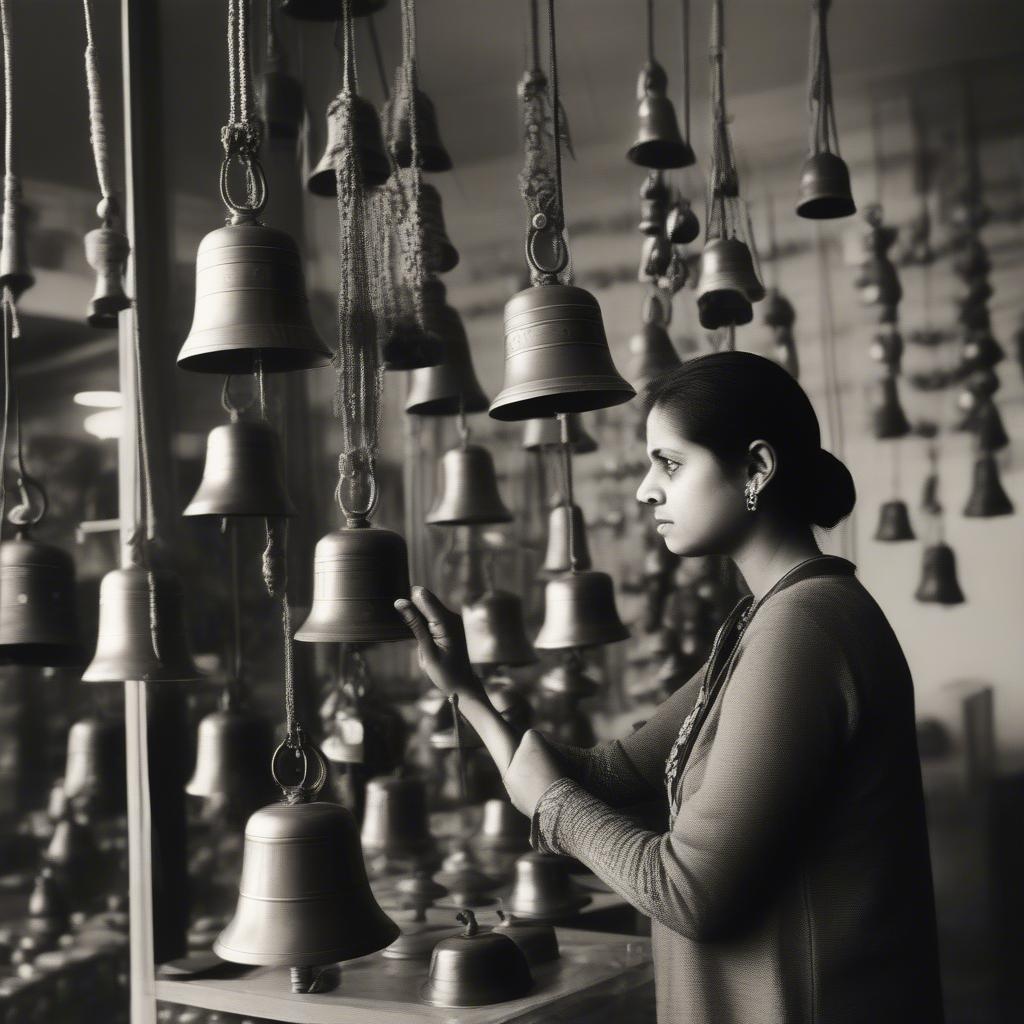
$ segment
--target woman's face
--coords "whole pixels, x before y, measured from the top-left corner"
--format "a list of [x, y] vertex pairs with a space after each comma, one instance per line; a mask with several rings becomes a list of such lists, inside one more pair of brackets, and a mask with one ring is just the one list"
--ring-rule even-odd
[[687, 440], [676, 425], [656, 406], [647, 418], [647, 452], [652, 465], [637, 490], [637, 501], [650, 505], [657, 529], [669, 550], [678, 555], [695, 556], [727, 553], [734, 549], [750, 518], [745, 508], [744, 489], [747, 477], [745, 467], [730, 472], [709, 449]]

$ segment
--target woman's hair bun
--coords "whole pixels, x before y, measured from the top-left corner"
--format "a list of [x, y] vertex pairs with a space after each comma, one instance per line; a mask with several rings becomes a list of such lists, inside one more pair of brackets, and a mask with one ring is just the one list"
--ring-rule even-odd
[[819, 449], [815, 461], [813, 473], [807, 482], [810, 500], [809, 519], [815, 525], [825, 528], [832, 528], [851, 513], [856, 501], [856, 490], [852, 476], [845, 464], [825, 449]]

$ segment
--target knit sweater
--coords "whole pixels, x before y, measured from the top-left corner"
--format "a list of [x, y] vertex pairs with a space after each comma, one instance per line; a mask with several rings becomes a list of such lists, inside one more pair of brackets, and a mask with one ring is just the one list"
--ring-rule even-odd
[[576, 857], [651, 920], [659, 1024], [935, 1024], [943, 1020], [931, 872], [916, 736], [912, 682], [901, 648], [883, 613], [845, 560], [823, 556], [801, 566], [759, 607], [731, 653], [728, 642], [739, 608], [723, 626], [724, 649], [710, 670], [720, 675], [703, 712], [699, 713], [672, 789], [674, 824], [669, 832], [648, 831], [622, 809], [664, 793], [666, 761], [681, 725], [695, 703], [704, 669], [662, 704], [650, 720], [628, 738], [585, 750], [552, 743], [567, 773], [543, 794], [533, 818], [532, 841], [538, 850]]

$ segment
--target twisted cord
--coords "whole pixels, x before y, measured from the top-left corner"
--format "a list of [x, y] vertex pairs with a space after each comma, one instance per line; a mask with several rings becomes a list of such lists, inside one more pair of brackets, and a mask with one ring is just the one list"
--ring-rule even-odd
[[299, 729], [296, 716], [294, 682], [294, 657], [291, 615], [287, 595], [287, 521], [267, 518], [265, 522], [266, 528], [266, 544], [262, 557], [262, 575], [269, 597], [280, 599], [284, 658], [284, 689], [286, 720], [286, 737], [289, 748], [297, 748], [300, 744]]
[[4, 297], [0, 310], [3, 320], [3, 412], [0, 424], [0, 524], [4, 523], [6, 508], [6, 491], [5, 474], [11, 388], [10, 343], [12, 335], [12, 321], [14, 306], [9, 300], [9, 291], [4, 288]]
[[83, 0], [84, 17], [86, 36], [86, 46], [84, 55], [89, 106], [90, 138], [99, 188], [103, 198], [109, 201], [113, 195], [113, 187], [111, 182], [105, 122], [102, 106], [100, 84], [92, 20], [92, 0]]
[[561, 115], [562, 113], [559, 86], [554, 5], [554, 0], [548, 0], [548, 27], [553, 140], [556, 196], [556, 228], [561, 234], [565, 230], [565, 216], [563, 191], [561, 146], [562, 140]]
[[568, 549], [571, 572], [576, 572], [578, 567], [578, 559], [574, 519], [574, 501], [568, 414], [562, 413], [558, 415], [560, 430], [560, 444], [561, 464], [563, 483], [563, 494], [566, 510]]
[[13, 138], [14, 132], [12, 35], [9, 0], [0, 0], [0, 32], [2, 39], [4, 70], [3, 77], [5, 114], [4, 123], [5, 136], [4, 143], [5, 176], [13, 177], [15, 173], [13, 153]]
[[646, 7], [647, 61], [653, 63], [655, 59], [654, 40], [654, 0], [647, 0]]
[[238, 76], [236, 51], [237, 47], [239, 8], [238, 4], [239, 0], [228, 0], [228, 30], [227, 37], [228, 59], [229, 89], [229, 123], [233, 125], [238, 122], [238, 108], [239, 104], [238, 93]]
[[539, 23], [538, 10], [538, 0], [529, 0], [529, 60], [528, 67], [530, 71], [540, 71]]

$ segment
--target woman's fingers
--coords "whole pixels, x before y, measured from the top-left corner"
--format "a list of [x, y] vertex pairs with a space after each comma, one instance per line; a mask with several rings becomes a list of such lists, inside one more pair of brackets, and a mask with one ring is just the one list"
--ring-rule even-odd
[[405, 599], [399, 599], [394, 602], [394, 606], [411, 630], [419, 646], [421, 655], [434, 649], [434, 640], [424, 615], [413, 603]]
[[412, 589], [412, 600], [424, 619], [432, 638], [447, 648], [450, 639], [453, 615], [447, 607], [430, 591], [425, 588], [417, 586]]

